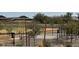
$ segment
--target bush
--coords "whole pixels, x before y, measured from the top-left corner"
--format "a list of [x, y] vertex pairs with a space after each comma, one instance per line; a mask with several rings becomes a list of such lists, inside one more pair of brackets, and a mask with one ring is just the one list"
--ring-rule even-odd
[[16, 46], [23, 46], [24, 45], [23, 42], [18, 42], [17, 41]]
[[66, 42], [65, 45], [67, 47], [72, 47], [72, 43], [70, 42]]
[[50, 47], [50, 45], [51, 43], [43, 40], [43, 46], [46, 47]]

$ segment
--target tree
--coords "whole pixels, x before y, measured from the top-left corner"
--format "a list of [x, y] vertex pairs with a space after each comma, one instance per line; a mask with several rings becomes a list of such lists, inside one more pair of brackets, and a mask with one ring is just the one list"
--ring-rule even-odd
[[72, 42], [72, 38], [73, 36], [71, 35], [77, 34], [78, 23], [74, 21], [71, 21], [67, 23], [65, 28], [68, 28], [66, 30], [66, 34], [70, 35], [71, 37], [71, 44]]
[[68, 21], [72, 20], [72, 14], [74, 13], [68, 12], [67, 12], [65, 16], [64, 14], [64, 19], [65, 23], [68, 23]]
[[40, 23], [44, 23], [44, 21], [45, 15], [41, 13], [37, 13], [34, 17], [33, 20], [39, 22]]
[[46, 34], [47, 22], [47, 16], [44, 16], [44, 21], [43, 19], [44, 25], [44, 43], [43, 41], [45, 47], [46, 45]]
[[[32, 30], [33, 31], [28, 32], [28, 36], [31, 37], [33, 37], [34, 41], [34, 47], [35, 45], [35, 36], [39, 34], [40, 34], [40, 25], [39, 25], [35, 22], [33, 22], [30, 27]], [[30, 38], [29, 39], [30, 41]]]
[[35, 20], [33, 21], [36, 21], [40, 23], [43, 23], [44, 25], [44, 46], [46, 46], [46, 29], [48, 21], [48, 16], [47, 16], [43, 14], [39, 13], [35, 15], [33, 19]]

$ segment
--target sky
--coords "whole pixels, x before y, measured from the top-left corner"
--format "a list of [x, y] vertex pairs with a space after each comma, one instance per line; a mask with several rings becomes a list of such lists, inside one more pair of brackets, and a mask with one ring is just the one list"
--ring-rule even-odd
[[[39, 12], [0, 12], [0, 16], [1, 15], [8, 17], [17, 17], [22, 16], [26, 16], [30, 18], [31, 18], [37, 14]], [[64, 15], [66, 13], [64, 12], [40, 12], [48, 16], [57, 16]]]

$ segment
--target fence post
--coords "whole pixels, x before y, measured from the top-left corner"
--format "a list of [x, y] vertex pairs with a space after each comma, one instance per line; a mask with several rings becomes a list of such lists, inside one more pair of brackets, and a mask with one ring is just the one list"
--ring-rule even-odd
[[11, 33], [11, 38], [13, 38], [13, 46], [15, 46], [15, 33]]
[[57, 30], [57, 40], [56, 44], [58, 44], [58, 40], [59, 38], [58, 33], [59, 35], [59, 30]]

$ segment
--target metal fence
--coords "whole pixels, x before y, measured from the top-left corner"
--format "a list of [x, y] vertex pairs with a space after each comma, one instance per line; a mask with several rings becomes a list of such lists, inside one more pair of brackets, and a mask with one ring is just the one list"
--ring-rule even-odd
[[[72, 34], [72, 32], [69, 34], [67, 34], [65, 30], [64, 31], [63, 26], [58, 26], [60, 27], [57, 26], [58, 29], [56, 33], [55, 31], [54, 35], [52, 31], [50, 36], [46, 31], [46, 26], [47, 28], [46, 24], [45, 26], [37, 26], [36, 27], [37, 23], [35, 23], [32, 21], [26, 21], [26, 19], [21, 19], [23, 20], [10, 20], [8, 21], [0, 20], [0, 46], [33, 46], [31, 47], [36, 46], [41, 46], [45, 43], [46, 43], [46, 46], [62, 46], [60, 45], [65, 46], [79, 46], [79, 39], [78, 41], [79, 37], [79, 34], [78, 36], [76, 32], [76, 34]], [[39, 27], [45, 31], [41, 32], [43, 31], [40, 32], [43, 33], [43, 34], [38, 33], [40, 34], [38, 34], [37, 30], [39, 30]], [[36, 38], [40, 35], [40, 37], [43, 37], [39, 39], [40, 38]], [[49, 39], [50, 37], [52, 39]], [[45, 40], [46, 42], [44, 42]], [[49, 38], [48, 37], [49, 35]]]

